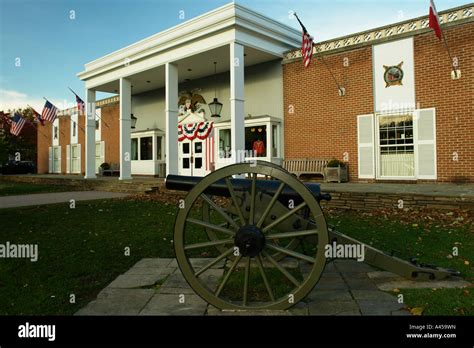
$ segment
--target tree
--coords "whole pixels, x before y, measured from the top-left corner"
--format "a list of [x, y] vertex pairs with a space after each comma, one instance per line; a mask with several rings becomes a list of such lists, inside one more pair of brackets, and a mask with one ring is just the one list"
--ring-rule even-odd
[[28, 109], [20, 109], [15, 111], [28, 121], [26, 123], [18, 136], [16, 136], [10, 133], [11, 123], [11, 114], [10, 109], [8, 113], [0, 112], [0, 162], [3, 163], [9, 160], [18, 160], [18, 153], [19, 155], [19, 160], [24, 161], [33, 161], [36, 165], [37, 155], [37, 135], [36, 124], [34, 121], [34, 115], [31, 109], [27, 108]]

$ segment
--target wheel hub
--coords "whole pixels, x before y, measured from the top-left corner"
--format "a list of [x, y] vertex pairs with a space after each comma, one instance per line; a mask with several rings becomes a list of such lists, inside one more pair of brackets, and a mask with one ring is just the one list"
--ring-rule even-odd
[[261, 230], [257, 227], [253, 225], [246, 225], [248, 226], [243, 226], [239, 229], [234, 238], [235, 246], [239, 248], [239, 253], [243, 256], [255, 257], [261, 252], [265, 245], [265, 237]]

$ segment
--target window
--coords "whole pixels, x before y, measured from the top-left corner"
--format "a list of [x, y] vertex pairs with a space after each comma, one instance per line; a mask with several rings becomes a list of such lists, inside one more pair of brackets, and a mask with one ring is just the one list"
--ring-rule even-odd
[[262, 125], [256, 125], [258, 126], [245, 127], [245, 149], [247, 153], [251, 154], [250, 157], [265, 157], [267, 154], [267, 130], [266, 126]]
[[100, 126], [99, 120], [95, 120], [95, 129], [98, 130], [99, 130]]
[[219, 158], [230, 158], [231, 156], [231, 130], [229, 129], [221, 129], [219, 132]]
[[272, 157], [278, 157], [278, 144], [279, 140], [278, 131], [277, 125], [272, 125]]
[[132, 140], [131, 138], [131, 160], [138, 160], [138, 140], [137, 138], [133, 138]]
[[413, 115], [398, 115], [396, 116], [379, 116], [379, 142], [380, 164], [380, 175], [387, 177], [409, 177], [414, 176], [414, 159], [413, 126]]
[[162, 154], [162, 136], [157, 136], [156, 141], [157, 146], [156, 153], [157, 154], [156, 158], [157, 160], [161, 160], [163, 159]]
[[58, 139], [58, 126], [54, 126], [54, 132], [53, 130], [54, 134], [53, 137], [54, 139]]
[[140, 138], [140, 160], [152, 160], [153, 158], [153, 153], [152, 155], [153, 149], [153, 140], [151, 136], [150, 137], [146, 137]]

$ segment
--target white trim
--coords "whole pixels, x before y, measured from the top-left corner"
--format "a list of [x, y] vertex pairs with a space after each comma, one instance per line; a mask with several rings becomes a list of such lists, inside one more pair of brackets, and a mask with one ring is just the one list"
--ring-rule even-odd
[[[374, 141], [375, 137], [374, 132], [375, 131], [374, 124], [374, 114], [367, 114], [363, 115], [357, 115], [357, 137], [358, 159], [358, 179], [374, 179], [376, 171], [375, 156], [375, 146]], [[360, 147], [372, 147], [372, 167], [373, 169], [372, 174], [362, 175], [360, 172], [361, 167], [360, 162], [361, 157], [360, 154]], [[372, 143], [359, 143], [360, 125], [359, 119], [362, 117], [370, 117], [371, 121], [372, 137]]]
[[[300, 31], [240, 5], [234, 3], [230, 3], [171, 28], [134, 43], [86, 64], [85, 70], [76, 75], [82, 80], [87, 80], [104, 73], [123, 66], [126, 58], [131, 66], [136, 62], [164, 52], [172, 48], [185, 45], [193, 41], [216, 35], [224, 31], [234, 30], [239, 27], [254, 31], [255, 36], [265, 36], [268, 42], [272, 41], [285, 48], [278, 52], [279, 56], [285, 51], [299, 46], [301, 37]], [[175, 56], [175, 60], [183, 58], [180, 56]]]
[[[392, 116], [389, 114], [382, 114], [375, 114], [375, 123], [374, 134], [375, 132], [374, 149], [375, 162], [376, 166], [375, 168], [376, 180], [402, 180], [411, 181], [416, 180], [416, 167], [417, 169], [416, 160], [416, 152], [415, 137], [413, 142], [414, 152], [414, 164], [415, 168], [414, 172], [414, 176], [382, 176], [380, 173], [380, 155], [381, 157], [380, 150], [380, 142], [379, 119], [380, 116]], [[415, 121], [415, 115], [413, 111], [413, 134], [415, 131], [414, 125]], [[394, 111], [394, 117], [398, 114]]]

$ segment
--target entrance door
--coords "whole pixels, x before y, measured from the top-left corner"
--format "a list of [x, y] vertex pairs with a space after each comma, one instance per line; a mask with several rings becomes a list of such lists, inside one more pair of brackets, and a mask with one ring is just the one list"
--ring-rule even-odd
[[179, 143], [179, 174], [189, 176], [206, 176], [205, 161], [205, 141], [197, 139], [192, 140], [185, 139]]

